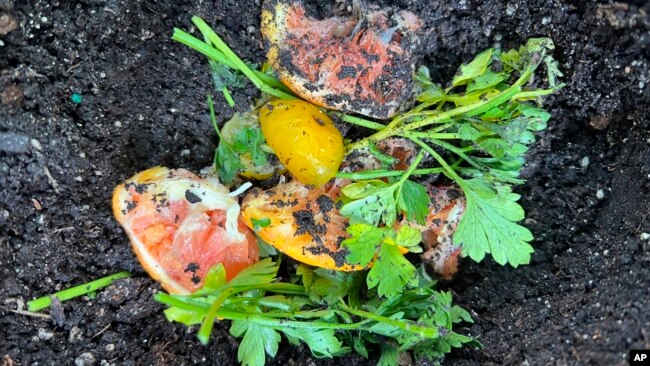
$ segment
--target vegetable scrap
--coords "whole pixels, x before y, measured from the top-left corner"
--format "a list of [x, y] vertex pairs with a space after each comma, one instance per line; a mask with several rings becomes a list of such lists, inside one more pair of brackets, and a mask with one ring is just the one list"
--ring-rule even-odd
[[299, 100], [274, 100], [264, 104], [260, 109], [260, 122], [262, 131], [267, 142], [282, 163], [296, 179], [305, 184], [310, 184], [318, 187], [323, 185], [335, 176], [343, 159], [344, 152], [343, 137], [328, 115], [312, 104]]

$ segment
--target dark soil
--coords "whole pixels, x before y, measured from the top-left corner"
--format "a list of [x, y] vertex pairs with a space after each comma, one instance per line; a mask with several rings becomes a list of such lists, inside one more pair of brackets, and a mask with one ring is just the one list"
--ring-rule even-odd
[[[110, 199], [113, 186], [137, 172], [156, 164], [197, 170], [210, 164], [215, 141], [206, 108], [205, 94], [213, 92], [204, 58], [169, 39], [173, 27], [188, 28], [192, 14], [203, 16], [244, 58], [261, 63], [259, 24], [260, 2], [252, 0], [186, 1], [95, 1], [0, 0], [0, 329], [0, 353], [4, 365], [18, 364], [136, 365], [235, 364], [237, 342], [218, 326], [209, 348], [199, 345], [192, 329], [165, 321], [161, 307], [150, 296], [160, 288], [141, 270], [119, 225], [112, 219]], [[490, 45], [515, 46], [534, 36], [551, 36], [568, 86], [546, 104], [555, 117], [530, 154], [524, 176], [529, 182], [518, 189], [527, 213], [526, 225], [534, 231], [536, 252], [530, 266], [515, 269], [499, 266], [489, 260], [476, 264], [465, 260], [460, 275], [446, 286], [455, 294], [456, 301], [471, 311], [477, 323], [459, 330], [479, 338], [486, 349], [454, 352], [447, 360], [452, 365], [498, 364], [625, 365], [629, 348], [650, 348], [650, 244], [645, 233], [650, 232], [650, 87], [650, 7], [646, 2], [597, 4], [587, 1], [520, 0], [478, 1], [396, 0], [397, 5], [412, 10], [428, 21], [431, 31], [424, 41], [425, 61], [431, 66], [435, 80], [447, 81], [460, 63]], [[14, 313], [18, 302], [123, 270], [136, 274], [103, 291], [93, 300], [86, 298], [63, 303], [64, 320], [57, 326], [50, 320]], [[370, 364], [354, 355], [334, 362], [314, 360], [305, 348], [281, 347], [275, 365]], [[234, 92], [238, 107], [246, 108], [256, 94], [251, 88]], [[233, 112], [219, 99], [220, 120]], [[84, 96], [80, 105], [70, 101], [73, 92]], [[18, 28], [11, 31], [13, 18]]]

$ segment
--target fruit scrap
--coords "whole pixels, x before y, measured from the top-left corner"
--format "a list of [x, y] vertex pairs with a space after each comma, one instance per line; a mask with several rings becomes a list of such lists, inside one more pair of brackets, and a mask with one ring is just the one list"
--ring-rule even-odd
[[113, 196], [113, 213], [128, 235], [134, 251], [145, 270], [170, 293], [183, 294], [191, 293], [202, 287], [206, 275], [211, 267], [220, 263], [224, 266], [228, 279], [259, 260], [257, 243], [253, 234], [239, 219], [240, 208], [236, 199], [216, 178], [202, 178], [184, 169], [171, 170], [163, 167], [155, 167], [137, 174], [115, 188]]
[[293, 176], [301, 182], [319, 187], [325, 184], [336, 174], [343, 159], [344, 150], [343, 137], [328, 116], [317, 107], [310, 103], [299, 100], [275, 100], [266, 103], [260, 108], [259, 117], [262, 132], [268, 144]]
[[394, 115], [405, 105], [411, 96], [413, 75], [416, 59], [413, 54], [419, 45], [418, 32], [423, 23], [414, 13], [389, 8], [381, 10], [370, 8], [357, 9], [358, 17], [336, 17], [320, 20], [310, 17], [301, 2], [297, 0], [269, 0], [263, 5], [261, 30], [264, 37], [268, 60], [277, 73], [281, 81], [301, 97], [317, 105], [331, 109], [357, 113], [374, 118], [385, 119]]
[[426, 218], [426, 226], [422, 232], [424, 252], [421, 256], [423, 262], [429, 264], [434, 271], [446, 279], [450, 279], [458, 271], [458, 261], [461, 254], [461, 248], [453, 243], [452, 237], [455, 231], [465, 209], [466, 201], [462, 193], [457, 187], [449, 186], [437, 186], [435, 187], [429, 187], [429, 195], [431, 198], [431, 204], [429, 210], [429, 214]]
[[287, 183], [282, 182], [274, 188], [264, 191], [257, 189], [251, 190], [244, 199], [242, 205], [242, 214], [244, 221], [249, 228], [256, 228], [254, 223], [265, 219], [268, 224], [258, 228], [257, 233], [263, 240], [294, 259], [313, 266], [342, 271], [360, 270], [362, 267], [351, 265], [346, 262], [347, 251], [341, 248], [341, 242], [348, 237], [346, 230], [348, 226], [348, 220], [339, 213], [338, 208], [324, 187], [314, 188], [294, 180]]

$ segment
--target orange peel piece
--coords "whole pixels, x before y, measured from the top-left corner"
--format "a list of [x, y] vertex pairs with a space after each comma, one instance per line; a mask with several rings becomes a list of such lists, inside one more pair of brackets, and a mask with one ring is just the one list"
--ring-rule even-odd
[[310, 265], [328, 269], [343, 271], [362, 270], [361, 266], [349, 264], [346, 260], [347, 250], [341, 247], [341, 242], [349, 236], [346, 231], [348, 224], [348, 220], [340, 215], [335, 203], [324, 188], [312, 188], [294, 180], [287, 183], [282, 183], [271, 189], [264, 191], [257, 189], [251, 190], [244, 199], [242, 205], [242, 216], [245, 224], [250, 228], [254, 228], [254, 220], [270, 220], [269, 225], [259, 228], [257, 234], [266, 242], [297, 261]]

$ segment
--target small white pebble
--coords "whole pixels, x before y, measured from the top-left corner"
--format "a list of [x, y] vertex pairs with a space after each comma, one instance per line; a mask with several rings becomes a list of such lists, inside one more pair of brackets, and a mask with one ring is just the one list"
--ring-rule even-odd
[[624, 71], [627, 75], [628, 74], [631, 72], [631, 68], [628, 66], [627, 65], [624, 69]]
[[604, 190], [600, 189], [598, 190], [597, 190], [596, 194], [596, 198], [600, 200], [602, 200], [605, 196]]
[[106, 74], [104, 72], [100, 72], [99, 76], [101, 77], [99, 78], [106, 78]]
[[97, 176], [103, 176], [103, 172], [99, 170], [97, 170], [93, 173]]
[[48, 18], [44, 16], [40, 18], [41, 22], [46, 23], [48, 20]]
[[139, 116], [138, 114], [138, 119], [139, 121], [143, 121], [144, 119], [144, 117], [141, 113]]
[[35, 139], [31, 139], [31, 146], [35, 148], [36, 150], [41, 151], [42, 151], [42, 147], [41, 143], [37, 140]]
[[79, 155], [80, 158], [84, 159], [86, 158], [86, 154], [84, 152], [80, 152]]
[[122, 125], [121, 121], [115, 121], [114, 124], [115, 127], [122, 127]]
[[105, 350], [108, 352], [111, 352], [115, 350], [115, 345], [111, 343], [105, 346]]
[[542, 18], [542, 24], [545, 25], [549, 24], [550, 22], [550, 18], [546, 17]]
[[608, 256], [609, 254], [609, 250], [604, 250], [603, 252], [603, 256]]
[[181, 156], [186, 156], [190, 155], [190, 150], [188, 149], [183, 149], [185, 150], [181, 150], [180, 155]]
[[173, 114], [177, 112], [178, 110], [174, 108], [171, 108], [167, 110], [169, 111], [169, 112]]
[[584, 156], [581, 161], [580, 164], [580, 166], [584, 169], [585, 169], [589, 166], [590, 162], [590, 158], [588, 156]]
[[54, 333], [46, 330], [43, 328], [39, 328], [38, 331], [38, 338], [42, 340], [49, 340], [53, 338], [54, 337]]
[[83, 180], [83, 177], [79, 176], [77, 176], [76, 178], [75, 176], [75, 181], [80, 182], [84, 181]]
[[648, 233], [644, 232], [640, 234], [640, 239], [643, 240], [650, 240], [650, 233]]

